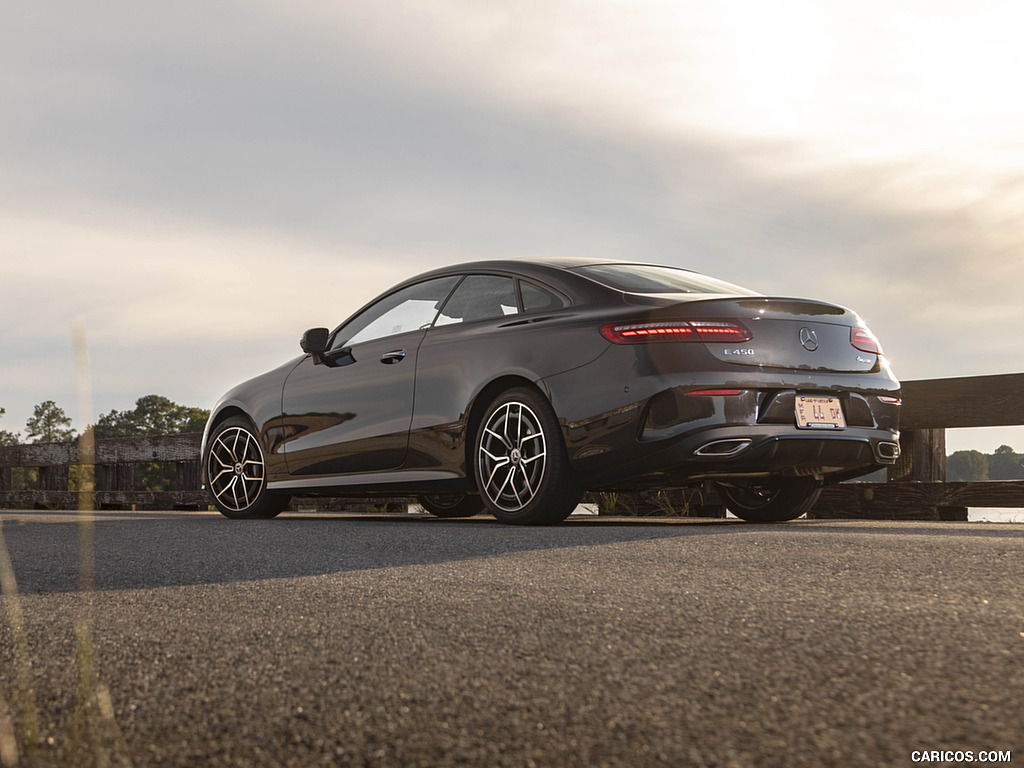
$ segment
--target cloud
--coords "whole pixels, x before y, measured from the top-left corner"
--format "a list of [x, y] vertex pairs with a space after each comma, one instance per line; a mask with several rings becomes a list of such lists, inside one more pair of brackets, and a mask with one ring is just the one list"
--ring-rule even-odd
[[46, 399], [75, 403], [70, 331], [76, 322], [84, 324], [90, 351], [98, 412], [127, 407], [138, 397], [153, 391], [190, 404], [209, 404], [245, 370], [255, 373], [298, 354], [297, 339], [308, 326], [336, 324], [383, 289], [419, 268], [406, 254], [364, 249], [353, 252], [261, 231], [199, 230], [193, 222], [160, 220], [154, 216], [96, 206], [85, 219], [67, 216], [57, 221], [14, 209], [0, 214], [0, 231], [5, 232], [0, 252], [5, 265], [3, 319], [5, 331], [0, 348], [6, 363], [0, 372], [0, 390], [21, 407], [5, 406], [13, 423], [30, 404]]
[[209, 403], [228, 384], [288, 359], [303, 328], [331, 324], [398, 279], [444, 263], [494, 257], [569, 254], [662, 261], [700, 269], [762, 291], [812, 296], [852, 306], [868, 319], [907, 378], [1020, 370], [1024, 228], [1024, 120], [1016, 100], [997, 97], [1022, 60], [1008, 8], [985, 2], [962, 11], [919, 5], [700, 4], [565, 1], [497, 6], [466, 1], [178, 3], [153, 6], [120, 0], [88, 4], [42, 1], [9, 9], [0, 54], [0, 253], [4, 266], [4, 367], [0, 377], [8, 426], [69, 372], [71, 322], [86, 320], [96, 377], [97, 412], [126, 406], [151, 390], [191, 404]]

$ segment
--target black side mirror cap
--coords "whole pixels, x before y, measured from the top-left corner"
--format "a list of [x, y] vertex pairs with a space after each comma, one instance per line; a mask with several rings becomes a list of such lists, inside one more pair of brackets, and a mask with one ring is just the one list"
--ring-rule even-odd
[[306, 331], [303, 335], [300, 341], [300, 346], [303, 352], [314, 355], [315, 358], [321, 355], [327, 350], [330, 331], [326, 328], [314, 328]]

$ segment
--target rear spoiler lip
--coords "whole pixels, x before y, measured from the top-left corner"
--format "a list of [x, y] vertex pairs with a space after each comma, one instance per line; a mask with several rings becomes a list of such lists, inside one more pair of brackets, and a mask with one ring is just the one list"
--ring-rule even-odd
[[846, 307], [825, 302], [794, 297], [772, 296], [730, 296], [714, 294], [625, 294], [626, 304], [647, 308], [652, 317], [668, 317], [674, 313], [681, 318], [702, 316], [713, 317], [734, 317], [740, 319], [755, 319], [761, 316], [770, 315], [776, 318], [789, 315], [794, 319], [804, 319], [817, 322], [828, 322], [849, 325], [863, 325], [858, 315]]

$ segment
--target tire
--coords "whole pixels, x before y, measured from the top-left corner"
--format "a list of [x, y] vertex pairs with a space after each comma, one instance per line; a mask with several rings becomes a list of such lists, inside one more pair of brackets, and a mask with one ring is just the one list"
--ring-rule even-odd
[[211, 434], [204, 464], [205, 484], [213, 502], [222, 515], [234, 519], [266, 519], [276, 517], [289, 503], [290, 496], [273, 494], [268, 491], [264, 455], [254, 428], [248, 420], [240, 417], [230, 417], [217, 425]]
[[795, 478], [771, 478], [759, 483], [752, 483], [748, 485], [733, 485], [719, 484], [719, 490], [725, 500], [727, 509], [740, 519], [750, 522], [777, 522], [793, 520], [803, 515], [811, 509], [821, 493], [821, 483], [810, 476]]
[[474, 464], [479, 497], [491, 513], [501, 522], [509, 524], [549, 524], [565, 520], [579, 502], [582, 492], [575, 480], [568, 460], [560, 427], [550, 405], [536, 390], [521, 387], [507, 390], [488, 405], [478, 426], [474, 446]]
[[472, 494], [433, 494], [419, 497], [418, 501], [423, 508], [432, 515], [441, 518], [464, 518], [471, 517], [484, 511], [485, 507], [479, 496]]

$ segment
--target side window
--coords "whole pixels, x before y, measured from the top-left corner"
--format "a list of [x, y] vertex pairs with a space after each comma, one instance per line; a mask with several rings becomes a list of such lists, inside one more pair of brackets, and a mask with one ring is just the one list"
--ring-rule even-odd
[[520, 313], [513, 279], [499, 276], [479, 275], [468, 275], [444, 305], [435, 325], [443, 325], [472, 322], [497, 318]]
[[336, 333], [332, 348], [336, 349], [427, 327], [432, 324], [440, 307], [458, 281], [458, 275], [430, 280], [410, 286], [384, 297], [351, 320]]
[[555, 311], [564, 308], [565, 304], [563, 300], [551, 292], [535, 284], [520, 280], [520, 287], [524, 312], [538, 312]]

